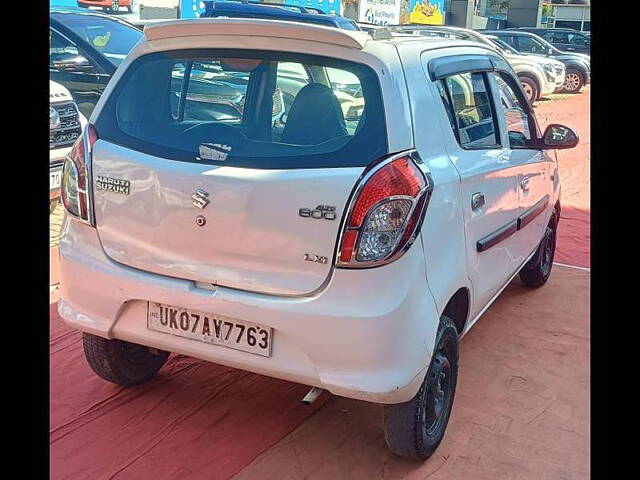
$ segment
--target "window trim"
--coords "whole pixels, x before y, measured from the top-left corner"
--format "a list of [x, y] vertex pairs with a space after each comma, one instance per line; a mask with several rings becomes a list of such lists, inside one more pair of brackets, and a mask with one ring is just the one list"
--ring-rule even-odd
[[[530, 145], [522, 146], [512, 146], [510, 140], [507, 147], [512, 150], [539, 150], [539, 144], [540, 134], [537, 122], [533, 110], [526, 98], [522, 93], [520, 88], [514, 88], [514, 86], [520, 86], [513, 77], [506, 72], [498, 70], [492, 73], [499, 76], [505, 82], [517, 99], [526, 115], [531, 136]], [[507, 128], [507, 140], [509, 140], [508, 133], [508, 126], [505, 124]], [[496, 81], [496, 87], [499, 88]], [[497, 91], [498, 96], [501, 94]]]
[[[444, 104], [445, 109], [449, 109], [455, 121], [455, 125], [453, 129], [457, 142], [460, 148], [471, 151], [484, 150], [491, 150], [503, 148], [501, 131], [499, 126], [495, 101], [487, 74], [487, 71], [469, 71], [451, 74], [439, 80], [442, 84], [447, 96], [447, 103]], [[494, 127], [494, 135], [496, 139], [496, 144], [477, 146], [467, 146], [462, 144], [460, 137], [458, 122], [458, 116], [453, 108], [453, 103], [450, 90], [446, 82], [447, 79], [453, 76], [465, 74], [477, 74], [481, 75], [489, 99], [489, 103], [492, 116], [492, 120]]]

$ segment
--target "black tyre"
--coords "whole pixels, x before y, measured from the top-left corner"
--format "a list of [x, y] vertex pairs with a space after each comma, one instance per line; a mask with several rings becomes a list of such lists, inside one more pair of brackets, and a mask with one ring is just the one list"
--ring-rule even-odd
[[535, 81], [529, 77], [521, 76], [519, 79], [523, 90], [525, 94], [529, 100], [532, 104], [539, 99], [539, 89]]
[[104, 380], [123, 386], [131, 386], [141, 384], [152, 378], [167, 361], [170, 352], [149, 349], [148, 347], [114, 339], [110, 340], [91, 334], [83, 333], [83, 346], [86, 359], [93, 371]]
[[433, 454], [443, 438], [453, 404], [457, 381], [458, 365], [458, 335], [453, 321], [444, 315], [440, 320], [433, 357], [423, 383], [415, 397], [410, 402], [384, 406], [384, 420], [385, 440], [390, 450], [397, 455], [412, 460], [425, 460]]
[[575, 69], [570, 68], [566, 71], [565, 75], [565, 79], [562, 91], [568, 93], [579, 93], [582, 89], [584, 85], [585, 81], [584, 76], [581, 72]]
[[548, 226], [535, 254], [524, 266], [519, 273], [520, 278], [525, 285], [531, 287], [539, 287], [545, 284], [549, 277], [552, 269], [556, 243], [556, 235], [555, 228]]

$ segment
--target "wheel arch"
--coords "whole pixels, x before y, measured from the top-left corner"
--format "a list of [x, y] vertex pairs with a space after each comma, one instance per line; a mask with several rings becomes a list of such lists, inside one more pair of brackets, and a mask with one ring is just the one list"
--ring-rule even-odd
[[466, 287], [461, 287], [451, 297], [443, 310], [442, 314], [450, 318], [454, 323], [459, 336], [464, 329], [468, 319], [470, 308], [470, 290]]
[[553, 210], [549, 223], [550, 227], [556, 232], [557, 228], [560, 218], [561, 212], [561, 204], [560, 199], [558, 199], [555, 204]]
[[519, 79], [524, 77], [534, 82], [537, 90], [537, 94], [535, 99], [532, 100], [532, 102], [538, 100], [540, 97], [542, 93], [541, 87], [541, 83], [534, 73], [528, 72], [520, 72], [522, 73], [517, 73], [517, 75]]

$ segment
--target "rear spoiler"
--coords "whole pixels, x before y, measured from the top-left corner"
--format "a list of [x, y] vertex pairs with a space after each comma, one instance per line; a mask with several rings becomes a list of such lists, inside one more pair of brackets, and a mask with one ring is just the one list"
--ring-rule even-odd
[[228, 35], [251, 36], [305, 40], [347, 47], [361, 50], [371, 38], [367, 33], [298, 22], [262, 19], [214, 18], [201, 18], [199, 19], [177, 20], [161, 22], [145, 26], [144, 35], [149, 40], [156, 40], [181, 37], [213, 35]]

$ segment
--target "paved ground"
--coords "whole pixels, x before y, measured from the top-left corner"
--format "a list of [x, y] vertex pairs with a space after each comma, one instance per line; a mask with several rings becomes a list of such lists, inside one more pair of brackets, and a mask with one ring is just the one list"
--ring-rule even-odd
[[59, 201], [56, 208], [49, 218], [50, 220], [50, 248], [57, 247], [59, 243], [59, 233], [63, 218], [64, 214], [64, 209]]

